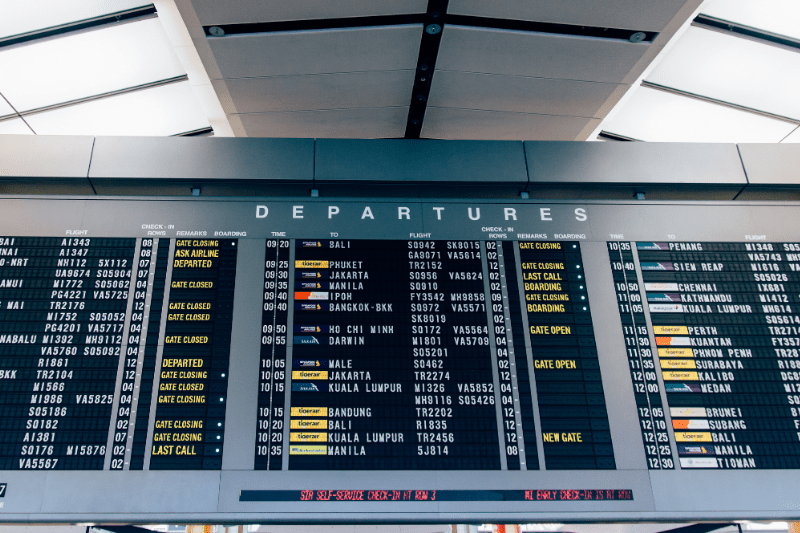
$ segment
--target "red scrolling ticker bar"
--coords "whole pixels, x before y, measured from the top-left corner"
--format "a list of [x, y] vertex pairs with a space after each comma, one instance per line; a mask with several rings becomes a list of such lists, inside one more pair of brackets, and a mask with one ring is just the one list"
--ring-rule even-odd
[[354, 501], [413, 501], [417, 502], [466, 501], [633, 501], [632, 489], [545, 489], [523, 490], [373, 490], [245, 490], [241, 491], [239, 501], [312, 501], [316, 502], [327, 501], [345, 502]]

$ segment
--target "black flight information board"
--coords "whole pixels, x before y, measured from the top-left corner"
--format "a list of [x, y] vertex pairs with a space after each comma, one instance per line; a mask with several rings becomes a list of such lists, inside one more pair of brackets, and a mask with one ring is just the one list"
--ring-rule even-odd
[[[366, 520], [441, 522], [561, 520], [620, 520], [796, 518], [800, 442], [800, 238], [792, 232], [800, 221], [797, 205], [624, 203], [282, 200], [8, 199], [0, 204], [0, 521], [72, 522], [111, 519], [130, 522], [221, 520], [356, 522]], [[741, 489], [766, 487], [755, 495]], [[182, 486], [179, 496], [165, 487]]]

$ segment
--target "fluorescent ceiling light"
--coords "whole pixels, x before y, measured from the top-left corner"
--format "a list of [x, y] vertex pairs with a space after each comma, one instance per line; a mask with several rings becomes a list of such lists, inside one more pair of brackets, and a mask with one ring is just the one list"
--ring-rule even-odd
[[9, 120], [0, 121], [0, 135], [6, 134], [27, 135], [32, 135], [33, 133], [29, 127], [20, 119], [11, 119]]
[[773, 33], [800, 39], [800, 2], [792, 0], [707, 0], [701, 9], [701, 13], [717, 18], [766, 31]]
[[180, 82], [97, 100], [28, 116], [26, 119], [37, 134], [50, 135], [147, 136], [168, 136], [208, 127], [208, 121], [200, 109], [189, 82]]
[[3, 6], [3, 15], [0, 19], [0, 38], [12, 36], [80, 21], [148, 5], [153, 3], [145, 0], [16, 0], [5, 2]]
[[31, 44], [0, 50], [0, 72], [13, 74], [0, 78], [0, 91], [17, 110], [21, 112], [183, 75], [183, 70], [156, 17], [136, 22], [127, 23]]
[[625, 106], [617, 112], [615, 116], [604, 124], [603, 129], [609, 132], [645, 141], [664, 142], [711, 142], [730, 143], [767, 142], [778, 143], [797, 127], [790, 123], [781, 121], [719, 105], [643, 87], [638, 87]]
[[648, 77], [646, 81], [727, 102], [783, 116], [800, 119], [800, 99], [797, 95], [800, 88], [800, 53], [713, 31], [692, 26], [681, 38], [653, 72]]

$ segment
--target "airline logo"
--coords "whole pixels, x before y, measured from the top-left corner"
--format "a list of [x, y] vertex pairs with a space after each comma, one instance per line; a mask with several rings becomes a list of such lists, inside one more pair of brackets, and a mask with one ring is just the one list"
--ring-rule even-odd
[[643, 271], [670, 271], [674, 270], [673, 264], [670, 262], [641, 262], [641, 267]]
[[655, 251], [664, 250], [670, 249], [667, 243], [643, 242], [636, 242], [637, 250]]
[[328, 426], [328, 420], [305, 420], [301, 419], [299, 420], [291, 420], [290, 425], [290, 429], [302, 429], [306, 430], [315, 429], [320, 429], [327, 430]]
[[682, 383], [665, 383], [665, 389], [667, 393], [694, 393], [701, 392], [701, 388], [698, 384]]
[[328, 325], [294, 325], [294, 333], [328, 333]]
[[693, 381], [699, 381], [698, 373], [689, 371], [663, 371], [662, 375], [665, 381], [680, 381], [684, 380]]
[[300, 371], [292, 371], [292, 380], [328, 380], [328, 371], [312, 371], [302, 370]]
[[661, 334], [668, 335], [689, 335], [688, 328], [685, 326], [681, 326], [675, 325], [673, 326], [653, 326], [653, 332], [657, 335]]
[[326, 342], [321, 342], [321, 339], [325, 340], [325, 338], [319, 338], [312, 336], [294, 336], [293, 341], [295, 345], [312, 345], [329, 344]]
[[328, 247], [327, 241], [300, 241], [300, 247], [307, 248], [321, 248]]
[[327, 432], [290, 432], [290, 442], [327, 442]]
[[292, 383], [292, 392], [328, 392], [327, 383], [316, 383], [311, 382], [307, 383]]
[[651, 313], [683, 313], [684, 311], [683, 305], [679, 304], [648, 304], [649, 309]]
[[295, 268], [298, 269], [310, 268], [311, 269], [325, 269], [329, 268], [329, 261], [317, 260], [295, 260]]
[[658, 348], [658, 353], [659, 357], [682, 357], [687, 358], [694, 357], [694, 351], [690, 348]]
[[702, 407], [699, 408], [695, 407], [671, 407], [670, 410], [670, 415], [673, 417], [707, 417], [706, 409]]
[[295, 292], [294, 296], [296, 300], [329, 300], [329, 292], [314, 291], [316, 292]]
[[326, 303], [309, 303], [295, 302], [295, 310], [308, 311], [328, 311], [330, 305]]
[[328, 407], [292, 407], [289, 414], [293, 417], [298, 416], [304, 417], [308, 416], [313, 417], [328, 417]]
[[668, 359], [664, 360], [661, 360], [660, 363], [662, 369], [697, 369], [696, 364], [694, 360], [674, 359]]
[[293, 368], [304, 368], [327, 369], [328, 367], [328, 359], [293, 359]]
[[329, 285], [329, 282], [315, 281], [301, 281], [295, 283], [295, 289], [306, 290], [324, 289], [328, 289]]
[[679, 455], [709, 455], [713, 454], [712, 448], [700, 445], [677, 445]]
[[656, 337], [656, 344], [659, 346], [691, 346], [691, 342], [689, 337]]
[[680, 460], [680, 464], [682, 468], [718, 468], [717, 458], [685, 458], [681, 457]]
[[710, 433], [704, 432], [675, 432], [675, 438], [677, 442], [712, 442], [712, 438]]
[[648, 293], [647, 298], [648, 302], [681, 302], [680, 294], [676, 293]]
[[328, 279], [329, 275], [328, 271], [319, 272], [321, 271], [296, 270], [296, 278], [306, 280], [315, 280]]
[[674, 429], [679, 429], [683, 430], [687, 429], [696, 430], [709, 430], [709, 422], [706, 420], [677, 420], [673, 419], [672, 424]]
[[675, 292], [679, 291], [678, 284], [676, 283], [653, 282], [649, 283], [645, 283], [645, 290], [649, 292], [650, 291], [654, 291]]
[[327, 455], [327, 446], [323, 445], [290, 445], [290, 455]]

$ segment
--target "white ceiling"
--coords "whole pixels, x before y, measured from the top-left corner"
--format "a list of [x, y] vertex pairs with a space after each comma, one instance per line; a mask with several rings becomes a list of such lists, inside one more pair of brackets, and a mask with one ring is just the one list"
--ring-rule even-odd
[[643, 141], [700, 142], [800, 142], [800, 100], [797, 96], [800, 91], [800, 3], [795, 0], [707, 0], [673, 41], [643, 74], [619, 104], [590, 136], [589, 140], [623, 138]]
[[232, 133], [195, 50], [180, 46], [188, 33], [175, 8], [165, 0], [156, 0], [166, 13], [160, 18], [150, 0], [38, 0], [34, 2], [10, 2], [0, 22], [0, 119], [0, 133], [60, 135], [148, 135], [213, 134], [211, 124], [222, 134]]
[[[462, 16], [444, 25], [422, 127], [421, 137], [456, 139], [585, 139], [699, 4], [700, 0], [503, 0], [488, 2], [450, 0], [447, 16]], [[404, 137], [413, 101], [417, 70], [428, 2], [391, 0], [374, 1], [318, 0], [245, 0], [223, 3], [213, 0], [176, 0], [231, 125], [237, 135], [287, 137]], [[636, 31], [658, 32], [652, 42], [631, 42], [627, 38]], [[603, 28], [626, 30], [609, 36], [602, 35]], [[211, 26], [221, 27], [225, 35], [212, 36]], [[552, 24], [568, 24], [575, 27], [565, 32]], [[349, 24], [352, 17], [377, 17]], [[587, 33], [577, 26], [592, 26]]]
[[[419, 0], [88, 0], [10, 2], [0, 24], [0, 134], [173, 135], [191, 133], [240, 136], [394, 138], [405, 136], [422, 86], [426, 99], [420, 137], [449, 139], [702, 141], [707, 142], [800, 142], [800, 2], [792, 0], [646, 0], [449, 0], [429, 92], [421, 82], [421, 47], [429, 2]], [[635, 31], [651, 32], [652, 40], [631, 43], [626, 36]], [[218, 25], [235, 30], [221, 37], [207, 36], [207, 28]], [[145, 13], [119, 22], [109, 14]]]

